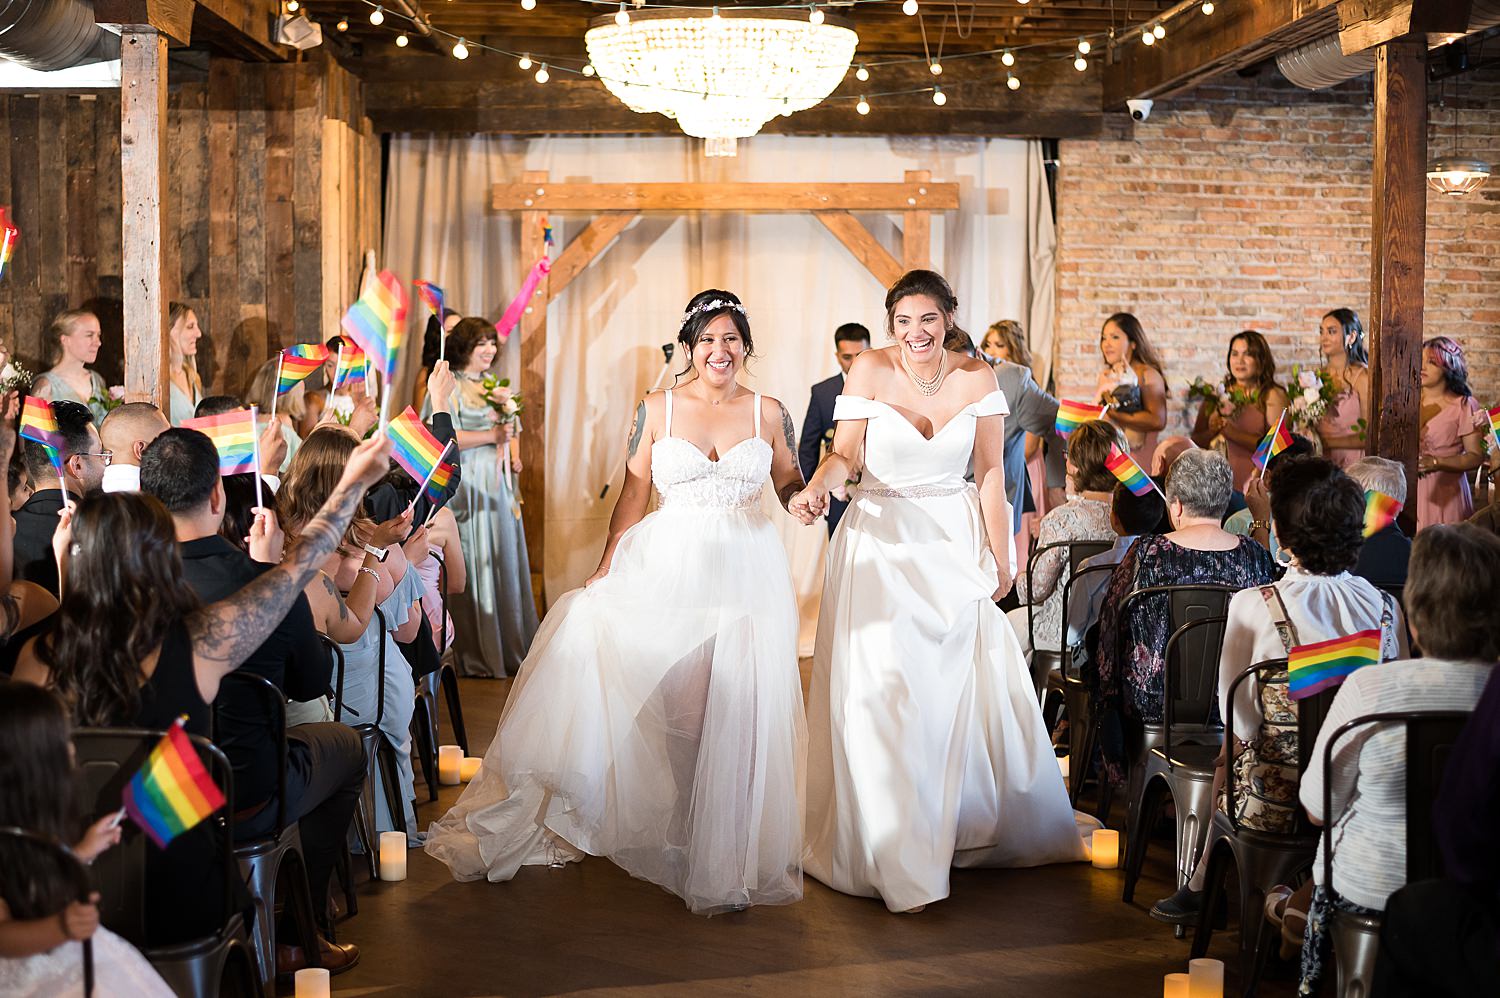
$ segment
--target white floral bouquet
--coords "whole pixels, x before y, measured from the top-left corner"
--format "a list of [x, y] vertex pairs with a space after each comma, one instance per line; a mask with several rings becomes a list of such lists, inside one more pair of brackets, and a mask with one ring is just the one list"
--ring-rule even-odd
[[23, 366], [12, 361], [7, 361], [0, 371], [0, 395], [29, 387], [34, 379], [34, 375]]
[[352, 396], [346, 394], [342, 395], [334, 395], [332, 399], [331, 410], [333, 416], [337, 422], [344, 426], [349, 426], [356, 406]]
[[1290, 400], [1287, 417], [1294, 428], [1309, 429], [1315, 427], [1323, 418], [1338, 395], [1338, 390], [1330, 373], [1322, 368], [1304, 369], [1294, 366], [1292, 387], [1289, 392]]

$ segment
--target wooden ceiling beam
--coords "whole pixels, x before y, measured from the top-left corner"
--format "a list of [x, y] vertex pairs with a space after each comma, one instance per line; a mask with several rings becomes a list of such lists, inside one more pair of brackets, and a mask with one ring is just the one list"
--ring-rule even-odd
[[803, 183], [548, 183], [543, 186], [528, 182], [492, 185], [490, 207], [493, 211], [596, 212], [657, 212], [720, 211], [776, 213], [833, 210], [860, 211], [910, 211], [951, 210], [959, 207], [958, 184], [928, 182], [807, 184]]
[[1345, 55], [1351, 55], [1391, 40], [1412, 34], [1446, 35], [1445, 42], [1461, 36], [1467, 29], [1472, 11], [1472, 0], [1340, 0], [1338, 6], [1340, 48]]

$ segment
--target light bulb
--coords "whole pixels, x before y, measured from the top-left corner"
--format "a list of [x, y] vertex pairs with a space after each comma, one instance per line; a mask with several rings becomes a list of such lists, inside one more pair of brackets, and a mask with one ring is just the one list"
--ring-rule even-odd
[[520, 0], [520, 5], [524, 11], [529, 11], [534, 10], [537, 5], [537, 0]]
[[942, 67], [940, 63], [934, 61], [930, 64], [929, 68], [932, 75], [937, 76], [942, 74]]
[[546, 84], [550, 79], [550, 75], [547, 64], [543, 63], [535, 75], [536, 82], [540, 84]]
[[1086, 38], [1080, 38], [1077, 45], [1077, 50], [1080, 54], [1087, 55], [1091, 50], [1091, 44]]
[[285, 8], [288, 13], [296, 13], [300, 8], [300, 3], [296, 0], [287, 0]]
[[864, 96], [861, 96], [856, 106], [856, 111], [861, 115], [868, 115], [870, 111], [870, 106], [867, 100]]
[[1002, 65], [1008, 67], [1013, 66], [1015, 62], [1015, 58], [1010, 50], [1005, 50], [1002, 55], [1001, 58]]
[[469, 55], [469, 51], [465, 39], [461, 37], [452, 48], [452, 54], [454, 58], [461, 60], [467, 59]]
[[630, 18], [625, 4], [622, 0], [614, 18], [615, 22], [618, 26], [625, 27], [630, 23]]
[[1203, 15], [1210, 15], [1214, 12], [1215, 6], [1212, 0], [1205, 0], [1201, 7]]
[[858, 66], [855, 75], [856, 79], [861, 82], [867, 82], [870, 77], [869, 70], [862, 64]]
[[1153, 27], [1152, 32], [1157, 39], [1165, 38], [1166, 30], [1163, 24], [1159, 23]]
[[346, 18], [341, 18], [335, 25], [337, 31], [342, 32], [346, 32], [349, 26]]
[[518, 68], [522, 70], [529, 70], [533, 64], [529, 54], [524, 54], [518, 61]]
[[1019, 78], [1010, 73], [1007, 73], [1007, 78], [1006, 85], [1010, 90], [1014, 91], [1019, 89], [1021, 85]]
[[809, 15], [809, 20], [812, 25], [820, 25], [824, 23], [825, 19], [824, 13], [815, 5], [813, 5]]
[[1088, 61], [1083, 55], [1079, 55], [1074, 61], [1073, 65], [1076, 70], [1080, 72], [1086, 71], [1088, 67]]
[[404, 32], [396, 38], [395, 43], [397, 47], [405, 48], [409, 43], [408, 37]]
[[369, 16], [369, 20], [372, 25], [380, 25], [384, 22], [385, 18], [382, 6], [377, 5], [371, 12]]
[[1017, 0], [1018, 3], [1022, 5], [1026, 5], [1030, 1], [1028, 0]]
[[947, 97], [940, 87], [935, 87], [933, 93], [932, 99], [934, 104], [940, 106], [945, 105], [947, 101]]
[[916, 14], [918, 10], [918, 4], [917, 0], [904, 0], [902, 7], [902, 12], [908, 16], [912, 16]]
[[581, 71], [583, 76], [588, 77], [593, 77], [595, 74], [595, 70], [591, 63], [585, 64]]
[[710, 21], [717, 22], [721, 21], [721, 17], [718, 6], [714, 6], [711, 11]]
[[1154, 44], [1156, 40], [1155, 36], [1149, 28], [1148, 29], [1144, 29], [1141, 37], [1142, 43], [1147, 46], [1155, 45]]

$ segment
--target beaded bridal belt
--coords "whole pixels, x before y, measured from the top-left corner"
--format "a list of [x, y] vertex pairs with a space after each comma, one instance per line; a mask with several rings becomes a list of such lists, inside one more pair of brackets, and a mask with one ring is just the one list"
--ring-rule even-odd
[[898, 488], [877, 487], [873, 488], [860, 488], [859, 494], [883, 497], [914, 499], [951, 496], [967, 492], [972, 486], [966, 482], [961, 484], [951, 485], [927, 485]]

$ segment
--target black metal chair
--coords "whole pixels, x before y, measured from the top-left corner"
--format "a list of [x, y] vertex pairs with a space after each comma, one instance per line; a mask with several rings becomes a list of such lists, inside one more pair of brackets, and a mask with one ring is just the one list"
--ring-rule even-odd
[[[71, 885], [71, 896], [75, 900], [87, 903], [93, 891], [88, 870], [69, 848], [49, 836], [19, 827], [0, 827], [0, 839], [9, 843], [7, 860], [15, 864], [13, 869], [42, 875], [49, 865], [57, 875]], [[91, 998], [95, 989], [92, 939], [84, 939], [80, 945], [83, 998]], [[11, 917], [31, 917], [13, 911]], [[35, 917], [56, 913], [43, 911]]]
[[[1332, 761], [1339, 741], [1366, 725], [1402, 725], [1406, 732], [1406, 817], [1408, 882], [1439, 876], [1440, 858], [1432, 828], [1432, 810], [1451, 750], [1471, 714], [1465, 711], [1422, 710], [1361, 715], [1340, 726], [1328, 737], [1322, 759], [1324, 773], [1322, 846], [1323, 882], [1331, 900], [1337, 897], [1332, 876], [1335, 842], [1332, 833], [1337, 822], [1333, 812]], [[1382, 919], [1377, 915], [1361, 915], [1340, 911], [1331, 904], [1329, 918], [1337, 970], [1337, 994], [1367, 996], [1371, 987]]]
[[[298, 939], [312, 966], [317, 966], [318, 943], [315, 901], [311, 896], [298, 823], [287, 821], [287, 792], [286, 783], [288, 759], [285, 700], [280, 690], [265, 677], [238, 671], [225, 676], [222, 684], [241, 687], [259, 701], [260, 708], [271, 721], [270, 736], [278, 750], [277, 780], [273, 798], [264, 805], [275, 809], [275, 822], [268, 836], [236, 844], [234, 852], [255, 905], [253, 941], [262, 980], [267, 988], [273, 988], [276, 974], [277, 919], [276, 906], [278, 887], [285, 883], [287, 900], [298, 929]], [[216, 732], [225, 730], [220, 717], [223, 687], [215, 704]], [[232, 747], [221, 739], [218, 744], [225, 749]], [[326, 897], [320, 902], [326, 907]]]
[[[1070, 800], [1075, 808], [1083, 786], [1089, 777], [1097, 749], [1097, 734], [1093, 717], [1092, 691], [1081, 675], [1070, 670], [1073, 660], [1073, 647], [1063, 648], [1059, 674], [1064, 713], [1068, 720], [1068, 780]], [[1074, 585], [1089, 576], [1106, 575], [1113, 572], [1115, 565], [1095, 565], [1083, 567], [1071, 573], [1063, 588], [1064, 629], [1070, 625], [1068, 614]]]
[[447, 567], [441, 555], [433, 554], [439, 566], [439, 610], [440, 632], [438, 636], [439, 657], [444, 660], [439, 670], [424, 677], [418, 688], [434, 731], [437, 727], [436, 687], [440, 686], [444, 695], [453, 732], [454, 742], [460, 746], [465, 756], [469, 756], [469, 745], [464, 724], [457, 673], [454, 664], [446, 655], [451, 647], [453, 635], [449, 629], [446, 594], [447, 584]]
[[[1142, 869], [1150, 837], [1168, 795], [1175, 810], [1177, 887], [1187, 884], [1206, 838], [1213, 808], [1212, 791], [1215, 759], [1222, 749], [1222, 742], [1204, 741], [1203, 734], [1220, 727], [1216, 719], [1218, 669], [1226, 616], [1194, 618], [1176, 629], [1169, 637], [1164, 657], [1163, 684], [1164, 708], [1162, 745], [1150, 749], [1146, 756], [1140, 803], [1127, 835], [1126, 872], [1122, 899], [1130, 904]], [[1174, 736], [1174, 724], [1180, 732], [1184, 729], [1183, 720], [1191, 739], [1183, 742]]]
[[[360, 736], [366, 753], [367, 771], [364, 787], [356, 811], [357, 832], [369, 861], [372, 879], [376, 876], [375, 842], [375, 806], [376, 780], [380, 781], [395, 830], [406, 832], [404, 805], [401, 799], [398, 766], [394, 748], [380, 727], [385, 707], [387, 651], [385, 616], [378, 606], [374, 609], [375, 623], [379, 630], [377, 670], [377, 697], [374, 717], [351, 725]], [[345, 662], [341, 653], [336, 660], [335, 720], [347, 723], [343, 718], [345, 710], [357, 718], [358, 714], [344, 703]]]
[[1388, 584], [1377, 584], [1376, 588], [1382, 592], [1392, 596], [1401, 610], [1402, 622], [1410, 657], [1415, 658], [1420, 657], [1420, 652], [1415, 643], [1406, 614], [1406, 609], [1404, 599], [1404, 585], [1392, 583]]
[[[1038, 647], [1035, 630], [1035, 612], [1043, 605], [1044, 601], [1023, 603], [1028, 608], [1027, 619], [1028, 645], [1031, 655], [1031, 677], [1040, 703], [1048, 684], [1048, 678], [1054, 670], [1060, 670], [1064, 655], [1060, 648], [1042, 649]], [[1113, 547], [1113, 541], [1058, 541], [1035, 547], [1028, 561], [1027, 576], [1029, 594], [1037, 562], [1050, 550], [1065, 549], [1069, 578], [1077, 570], [1081, 562]]]
[[[1213, 930], [1213, 920], [1221, 904], [1225, 881], [1232, 866], [1236, 870], [1239, 889], [1240, 942], [1239, 947], [1241, 979], [1245, 995], [1253, 994], [1272, 940], [1270, 923], [1264, 919], [1265, 894], [1277, 884], [1292, 883], [1298, 875], [1311, 870], [1317, 845], [1317, 833], [1297, 807], [1296, 825], [1292, 833], [1275, 833], [1241, 826], [1235, 814], [1236, 774], [1231, 755], [1225, 786], [1228, 813], [1215, 809], [1201, 862], [1206, 862], [1205, 892], [1191, 951], [1193, 959], [1206, 955]], [[1298, 776], [1305, 771], [1335, 689], [1297, 701]], [[1287, 662], [1285, 658], [1256, 663], [1237, 676], [1229, 687], [1226, 704], [1233, 705], [1243, 685], [1252, 680], [1265, 684], [1287, 684]], [[1235, 745], [1233, 709], [1226, 705], [1224, 712], [1226, 743]]]
[[[145, 909], [147, 838], [143, 835], [127, 836], [121, 844], [105, 852], [93, 863], [92, 872], [101, 895], [100, 912], [102, 924], [137, 947], [179, 997], [206, 998], [227, 994], [263, 996], [264, 992], [242, 913], [228, 912], [223, 925], [211, 935], [171, 946], [147, 946]], [[104, 814], [119, 808], [121, 791], [165, 734], [159, 730], [123, 729], [76, 729], [72, 739], [90, 814]], [[234, 882], [240, 875], [233, 848], [234, 816], [227, 806], [210, 818], [221, 857], [223, 907], [228, 910], [235, 895]], [[233, 800], [233, 770], [221, 750], [204, 738], [189, 736], [214, 781], [221, 787], [227, 800]]]
[[[353, 874], [352, 856], [346, 843], [335, 872], [345, 899], [344, 913], [346, 918], [358, 912], [357, 891]], [[338, 705], [342, 702], [345, 670], [345, 659], [341, 647], [327, 635], [320, 632], [319, 636], [333, 663], [334, 686], [331, 695], [335, 721], [340, 719]], [[370, 879], [375, 879], [377, 869], [370, 829], [365, 822], [366, 817], [357, 806], [351, 824], [368, 863]]]

